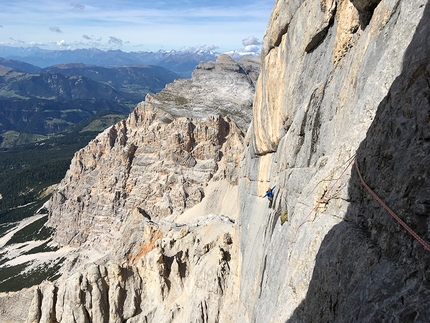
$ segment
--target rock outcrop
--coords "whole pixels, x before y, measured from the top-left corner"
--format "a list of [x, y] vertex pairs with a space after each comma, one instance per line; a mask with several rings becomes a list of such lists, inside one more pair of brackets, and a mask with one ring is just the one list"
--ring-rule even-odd
[[27, 322], [205, 322], [234, 321], [233, 307], [235, 298], [231, 293], [236, 290], [237, 275], [235, 262], [237, 249], [233, 245], [234, 222], [227, 217], [216, 215], [203, 216], [187, 224], [156, 223], [146, 219], [142, 220], [142, 215], [136, 211], [125, 219], [121, 230], [122, 236], [117, 242], [117, 249], [113, 255], [90, 264], [61, 283], [44, 283], [35, 290]]
[[193, 73], [191, 79], [178, 79], [168, 85], [160, 92], [154, 95], [148, 95], [145, 100], [154, 106], [158, 107], [171, 114], [171, 118], [178, 117], [205, 117], [214, 113], [229, 117], [234, 120], [239, 127], [246, 132], [252, 117], [249, 112], [252, 108], [254, 92], [260, 70], [259, 58], [253, 57], [246, 57], [236, 62], [226, 54], [221, 54], [215, 62], [203, 62], [199, 64]]
[[102, 241], [102, 248], [106, 249], [120, 229], [123, 220], [131, 210], [139, 209], [143, 216], [152, 219], [178, 215], [201, 201], [205, 195], [204, 188], [211, 179], [215, 180], [226, 179], [232, 183], [237, 182], [237, 166], [240, 160], [242, 150], [243, 134], [234, 124], [219, 116], [214, 116], [203, 119], [178, 118], [168, 123], [164, 122], [165, 113], [153, 109], [150, 104], [144, 102], [139, 105], [127, 120], [121, 122], [102, 133], [87, 146], [76, 154], [64, 179], [57, 188], [51, 200], [48, 208], [51, 215], [48, 224], [56, 229], [55, 241], [64, 245], [80, 246], [87, 242], [96, 246]]
[[[370, 193], [363, 181], [426, 243], [430, 244], [430, 169], [430, 4], [425, 0], [278, 0], [275, 4], [263, 41], [260, 76], [255, 86], [252, 121], [245, 138], [240, 131], [249, 120], [235, 112], [248, 105], [246, 97], [238, 97], [237, 85], [244, 84], [244, 93], [254, 86], [249, 69], [222, 56], [217, 63], [201, 64], [190, 81], [176, 81], [158, 95], [148, 97], [127, 120], [108, 130], [75, 156], [70, 170], [50, 203], [51, 225], [57, 228], [57, 242], [98, 250], [100, 256], [91, 264], [79, 259], [66, 265], [71, 271], [54, 283], [47, 283], [35, 289], [27, 322], [418, 322], [427, 322], [430, 314], [430, 252], [404, 229]], [[268, 185], [276, 187], [272, 209], [262, 197]], [[226, 117], [204, 115], [227, 111], [242, 125], [238, 127]], [[219, 91], [207, 75], [214, 75], [225, 82]], [[229, 92], [229, 72], [239, 76]], [[202, 95], [205, 82], [215, 95]], [[225, 102], [228, 93], [237, 93]]]
[[[112, 244], [113, 238], [119, 231], [123, 220], [129, 212], [138, 209], [145, 216], [151, 219], [178, 215], [202, 201], [205, 195], [204, 189], [210, 181], [225, 179], [232, 184], [238, 184], [238, 167], [243, 151], [243, 132], [231, 120], [220, 115], [234, 115], [230, 108], [248, 117], [239, 119], [245, 129], [249, 123], [258, 64], [250, 59], [237, 63], [226, 55], [221, 55], [216, 62], [201, 63], [190, 80], [179, 79], [158, 94], [149, 94], [127, 119], [106, 130], [81, 151], [77, 152], [64, 179], [59, 185], [48, 207], [51, 216], [48, 225], [57, 228], [55, 242], [76, 246], [97, 241], [96, 247], [102, 241], [103, 249]], [[222, 94], [233, 89], [237, 93], [227, 96]]]

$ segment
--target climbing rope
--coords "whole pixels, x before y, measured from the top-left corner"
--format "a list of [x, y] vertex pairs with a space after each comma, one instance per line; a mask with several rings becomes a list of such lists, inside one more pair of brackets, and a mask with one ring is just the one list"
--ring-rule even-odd
[[365, 182], [361, 174], [358, 166], [357, 155], [355, 154], [347, 160], [341, 167], [346, 164], [347, 164], [342, 173], [328, 190], [324, 194], [317, 202], [309, 213], [296, 229], [294, 237], [292, 243], [294, 243], [299, 229], [308, 219], [313, 212], [317, 209], [321, 202], [323, 202], [333, 188], [337, 183], [343, 176], [351, 164], [355, 161], [355, 167], [360, 180], [362, 184], [366, 189], [372, 196], [397, 222], [423, 246], [426, 250], [430, 252], [430, 246], [420, 237], [403, 221], [383, 202]]
[[363, 185], [367, 190], [380, 204], [390, 215], [406, 229], [406, 231], [410, 233], [426, 250], [430, 252], [430, 246], [426, 244], [426, 242], [421, 238], [404, 222], [383, 202], [365, 182], [363, 179], [361, 174], [359, 170], [357, 159], [355, 158], [356, 164], [355, 162], [356, 170], [357, 172], [361, 182]]

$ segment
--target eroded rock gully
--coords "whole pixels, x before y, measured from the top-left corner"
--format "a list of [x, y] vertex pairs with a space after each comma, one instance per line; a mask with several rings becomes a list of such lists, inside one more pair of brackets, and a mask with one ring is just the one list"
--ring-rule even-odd
[[236, 290], [235, 267], [236, 252], [232, 242], [233, 220], [219, 215], [211, 215], [199, 218], [187, 224], [155, 223], [149, 220], [142, 221], [142, 215], [136, 211], [129, 215], [122, 227], [122, 236], [117, 243], [117, 249], [111, 257], [86, 266], [60, 284], [44, 283], [35, 290], [27, 321], [32, 322], [212, 322], [235, 320], [227, 306], [233, 306], [232, 291]]

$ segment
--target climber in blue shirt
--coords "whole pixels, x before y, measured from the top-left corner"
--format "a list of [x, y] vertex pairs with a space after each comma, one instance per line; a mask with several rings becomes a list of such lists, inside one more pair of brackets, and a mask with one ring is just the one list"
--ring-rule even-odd
[[275, 189], [276, 185], [271, 188], [269, 186], [268, 189], [263, 197], [263, 198], [267, 196], [269, 200], [269, 208], [271, 208], [273, 200], [273, 190]]

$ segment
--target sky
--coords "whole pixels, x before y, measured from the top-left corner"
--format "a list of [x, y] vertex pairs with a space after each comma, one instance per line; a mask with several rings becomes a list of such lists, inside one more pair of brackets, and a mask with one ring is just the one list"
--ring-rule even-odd
[[235, 50], [259, 51], [266, 26], [275, 0], [166, 0], [162, 1], [152, 0], [81, 0], [77, 2], [60, 0], [0, 0], [0, 45], [15, 46], [37, 46], [44, 49], [71, 49], [80, 48], [119, 49], [126, 52], [137, 51], [178, 50], [189, 48], [203, 48], [220, 52]]

